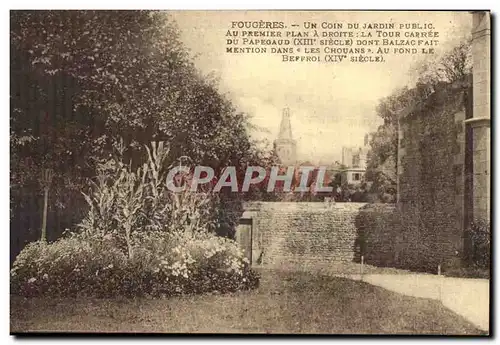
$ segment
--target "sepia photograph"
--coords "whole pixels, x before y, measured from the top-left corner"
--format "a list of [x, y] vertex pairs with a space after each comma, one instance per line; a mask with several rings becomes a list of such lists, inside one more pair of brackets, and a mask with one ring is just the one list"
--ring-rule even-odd
[[9, 10], [10, 94], [10, 213], [10, 335], [153, 334], [390, 335], [490, 336], [491, 223], [491, 11], [231, 10]]

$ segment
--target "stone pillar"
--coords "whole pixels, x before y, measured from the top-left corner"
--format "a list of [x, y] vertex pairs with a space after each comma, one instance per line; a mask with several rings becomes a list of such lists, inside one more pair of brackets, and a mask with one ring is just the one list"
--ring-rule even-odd
[[472, 127], [473, 155], [473, 186], [472, 190], [473, 206], [473, 217], [488, 220], [490, 219], [490, 118], [491, 96], [490, 89], [491, 81], [490, 77], [491, 73], [490, 52], [491, 45], [490, 12], [473, 12], [472, 47], [473, 89], [473, 117], [465, 121], [466, 124]]

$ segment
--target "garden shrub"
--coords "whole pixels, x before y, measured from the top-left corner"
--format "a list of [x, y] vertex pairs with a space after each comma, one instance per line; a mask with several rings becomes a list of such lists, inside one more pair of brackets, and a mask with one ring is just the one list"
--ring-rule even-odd
[[172, 235], [154, 233], [141, 239], [134, 247], [134, 255], [131, 259], [122, 251], [116, 248], [112, 240], [107, 239], [85, 238], [78, 236], [63, 238], [53, 243], [40, 241], [29, 244], [18, 256], [11, 271], [11, 293], [27, 296], [44, 295], [65, 296], [86, 295], [104, 297], [119, 295], [130, 296], [150, 295], [155, 296], [213, 292], [216, 291], [222, 293], [248, 289], [257, 287], [259, 278], [251, 269], [238, 244], [231, 240], [210, 234], [201, 234], [196, 236]]
[[[186, 190], [178, 193], [170, 192], [166, 185], [165, 161], [169, 150], [160, 142], [147, 149], [147, 162], [136, 169], [122, 161], [124, 147], [117, 148], [119, 155], [99, 165], [99, 174], [89, 193], [83, 194], [89, 205], [88, 214], [79, 225], [79, 231], [50, 244], [41, 241], [29, 244], [18, 256], [11, 271], [11, 292], [27, 296], [40, 294], [69, 295], [81, 294], [99, 296], [128, 295], [167, 295], [216, 291], [223, 292], [234, 291], [255, 287], [258, 283], [258, 276], [251, 271], [247, 260], [238, 244], [232, 240], [215, 235], [214, 207], [220, 204], [220, 198], [212, 193]], [[179, 176], [182, 180], [190, 176]]]
[[466, 236], [468, 249], [466, 255], [466, 261], [473, 267], [484, 269], [490, 269], [490, 225], [489, 221], [481, 219], [477, 219], [471, 222], [465, 233]]

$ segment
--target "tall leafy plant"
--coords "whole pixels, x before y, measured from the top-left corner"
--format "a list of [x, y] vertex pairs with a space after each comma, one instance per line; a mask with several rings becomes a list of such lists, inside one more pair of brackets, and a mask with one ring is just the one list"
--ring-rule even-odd
[[[191, 235], [201, 232], [212, 232], [215, 227], [214, 218], [210, 216], [214, 214], [216, 204], [210, 192], [193, 192], [186, 188], [181, 192], [172, 192], [167, 187], [167, 170], [173, 166], [164, 164], [170, 150], [161, 142], [153, 142], [150, 147], [146, 147], [147, 156], [147, 162], [133, 171], [131, 163], [125, 164], [123, 160], [124, 146], [122, 142], [117, 149], [118, 155], [98, 167], [99, 173], [88, 194], [84, 194], [85, 199], [89, 205], [89, 210], [87, 215], [79, 225], [84, 234], [91, 236], [99, 236], [114, 240], [126, 251], [129, 257], [133, 257], [134, 242], [142, 234], [150, 232], [180, 233]], [[176, 176], [176, 182], [189, 184], [192, 177], [188, 174]]]

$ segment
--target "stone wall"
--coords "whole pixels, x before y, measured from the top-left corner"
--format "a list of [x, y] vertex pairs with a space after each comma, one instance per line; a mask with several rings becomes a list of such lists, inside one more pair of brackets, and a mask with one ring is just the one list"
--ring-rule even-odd
[[446, 85], [438, 88], [425, 102], [413, 109], [400, 120], [398, 170], [398, 197], [402, 225], [399, 243], [404, 249], [408, 265], [427, 270], [438, 265], [455, 265], [463, 249], [463, 232], [469, 205], [466, 201], [469, 197], [466, 183], [470, 174], [470, 155], [466, 154], [466, 133], [464, 121], [470, 114], [471, 89], [466, 90], [461, 86]]
[[459, 265], [464, 249], [464, 227], [471, 210], [472, 146], [465, 141], [471, 134], [469, 129], [465, 127], [464, 120], [471, 117], [472, 107], [472, 90], [461, 85], [446, 85], [440, 87], [423, 102], [411, 110], [400, 121], [398, 168], [398, 206], [383, 204], [341, 203], [254, 203], [246, 205], [243, 218], [250, 220], [252, 260], [255, 264], [284, 265], [289, 264], [312, 265], [359, 261], [362, 254], [367, 264], [435, 272], [439, 264], [443, 270]]
[[337, 203], [333, 204], [317, 202], [262, 202], [246, 204], [243, 219], [251, 220], [252, 236], [252, 260], [254, 264], [274, 265], [278, 266], [290, 264], [309, 265], [321, 265], [339, 262], [346, 262], [359, 261], [361, 255], [365, 255], [366, 263], [390, 265], [394, 258], [394, 241], [398, 228], [394, 217], [396, 209], [393, 205], [381, 204], [376, 207], [361, 203]]

